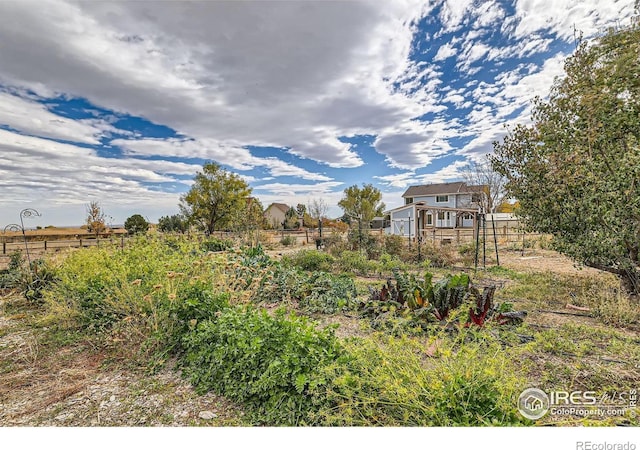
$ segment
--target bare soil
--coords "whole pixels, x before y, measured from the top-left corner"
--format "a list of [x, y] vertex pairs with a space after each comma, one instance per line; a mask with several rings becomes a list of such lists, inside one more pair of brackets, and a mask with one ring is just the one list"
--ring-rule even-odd
[[52, 349], [43, 346], [36, 334], [45, 332], [31, 325], [32, 316], [28, 311], [14, 314], [7, 311], [19, 299], [5, 297], [0, 303], [0, 426], [224, 426], [241, 425], [243, 414], [240, 408], [223, 398], [211, 393], [199, 396], [169, 363], [160, 373], [152, 374], [130, 369], [108, 361], [107, 355], [89, 347], [87, 343], [79, 342]]

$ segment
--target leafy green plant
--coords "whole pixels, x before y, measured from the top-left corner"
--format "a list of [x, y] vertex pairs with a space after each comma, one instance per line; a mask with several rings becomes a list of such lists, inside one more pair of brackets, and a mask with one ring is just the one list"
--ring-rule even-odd
[[327, 253], [315, 250], [302, 250], [290, 255], [286, 255], [283, 259], [283, 263], [308, 271], [330, 271], [335, 261], [333, 257]]
[[224, 310], [215, 320], [206, 320], [183, 338], [186, 353], [182, 361], [183, 372], [200, 392], [211, 390], [245, 405], [254, 423], [274, 425], [302, 425], [310, 423], [310, 413], [317, 409], [324, 399], [309, 394], [328, 382], [321, 374], [322, 368], [337, 361], [343, 351], [332, 329], [319, 330], [305, 319], [279, 310], [272, 316], [266, 312], [249, 307], [235, 307]]
[[385, 235], [383, 239], [383, 243], [384, 251], [387, 254], [398, 257], [402, 254], [403, 250], [406, 245], [405, 238], [401, 236], [395, 235]]
[[274, 270], [262, 279], [253, 297], [253, 301], [259, 303], [287, 303], [291, 304], [299, 300], [304, 294], [306, 288], [305, 286], [306, 276], [300, 271], [294, 268], [290, 268], [283, 265], [277, 265]]
[[354, 274], [366, 276], [375, 271], [377, 267], [377, 262], [369, 260], [365, 254], [359, 251], [343, 251], [340, 255], [336, 262], [338, 271]]
[[233, 248], [233, 243], [228, 240], [222, 240], [213, 238], [209, 238], [201, 243], [201, 249], [206, 252], [214, 252], [225, 251], [229, 250]]
[[248, 247], [243, 250], [241, 254], [241, 261], [244, 266], [253, 267], [257, 267], [264, 268], [270, 266], [272, 262], [271, 258], [265, 253], [263, 248], [261, 244], [256, 245], [258, 246]]
[[29, 268], [23, 259], [22, 252], [18, 250], [11, 254], [8, 266], [5, 271], [0, 272], [0, 289], [12, 289], [17, 291], [23, 295], [29, 301], [35, 303], [41, 302], [43, 293], [46, 289], [55, 279], [56, 275], [55, 268], [44, 259], [36, 259], [32, 261]]
[[315, 313], [334, 314], [338, 312], [350, 310], [354, 308], [357, 294], [355, 284], [350, 276], [342, 275], [338, 276], [320, 272], [314, 272], [309, 278], [306, 283], [308, 291], [299, 301], [299, 305], [304, 312]]
[[10, 254], [10, 260], [7, 269], [0, 272], [0, 288], [7, 289], [12, 289], [17, 287], [22, 272], [24, 271], [23, 266], [23, 258], [22, 253], [19, 249]]
[[453, 276], [449, 275], [436, 283], [433, 287], [433, 297], [430, 301], [434, 308], [434, 314], [438, 320], [442, 320], [446, 319], [450, 311], [459, 307], [464, 301], [469, 288], [470, 280], [468, 274], [460, 274]]

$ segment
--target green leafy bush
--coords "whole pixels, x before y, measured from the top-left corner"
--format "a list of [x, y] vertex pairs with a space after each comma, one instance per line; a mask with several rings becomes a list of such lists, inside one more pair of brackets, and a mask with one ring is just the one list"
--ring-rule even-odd
[[[166, 245], [163, 240], [142, 237], [134, 240], [122, 250], [108, 246], [78, 250], [68, 255], [57, 268], [56, 281], [45, 294], [45, 299], [51, 313], [61, 321], [93, 330], [108, 330], [113, 324], [126, 318], [152, 330], [157, 329], [166, 309], [165, 304], [174, 298], [187, 286], [192, 275], [198, 274], [205, 282], [210, 272], [201, 269], [201, 255], [191, 243], [175, 241], [175, 247]], [[148, 332], [140, 329], [141, 335]]]
[[341, 275], [337, 276], [322, 272], [316, 272], [311, 274], [306, 282], [307, 292], [300, 298], [299, 303], [300, 308], [306, 312], [313, 313], [335, 314], [342, 311], [346, 311], [354, 308], [357, 294], [356, 287], [353, 279], [345, 275]]
[[253, 299], [256, 303], [276, 303], [293, 304], [297, 302], [302, 310], [309, 313], [319, 313], [331, 314], [352, 309], [355, 304], [357, 292], [353, 279], [345, 275], [335, 275], [320, 271], [310, 273], [280, 265], [269, 275], [263, 279]]
[[222, 240], [213, 238], [209, 238], [201, 243], [201, 249], [204, 251], [214, 252], [225, 251], [229, 250], [233, 248], [233, 242], [226, 240]]
[[324, 252], [313, 250], [302, 250], [291, 255], [286, 255], [283, 259], [283, 263], [308, 271], [330, 271], [334, 265], [335, 259], [330, 255]]
[[275, 267], [272, 273], [264, 277], [256, 291], [253, 301], [260, 303], [292, 303], [299, 300], [303, 296], [306, 289], [305, 285], [306, 275], [297, 269], [281, 265]]
[[358, 275], [366, 276], [375, 272], [378, 267], [376, 261], [372, 261], [367, 258], [366, 254], [358, 251], [343, 251], [337, 261], [336, 267], [338, 271]]
[[309, 414], [318, 409], [324, 398], [309, 394], [328, 382], [321, 376], [322, 368], [336, 362], [343, 352], [341, 347], [332, 329], [319, 330], [304, 318], [286, 314], [283, 310], [278, 310], [273, 317], [266, 312], [248, 307], [235, 307], [224, 310], [215, 320], [208, 320], [199, 324], [197, 328], [186, 335], [183, 341], [186, 352], [182, 362], [184, 373], [200, 393], [212, 390], [233, 400], [242, 402], [247, 409], [254, 423], [274, 425], [304, 425], [310, 423]]
[[22, 272], [24, 271], [23, 266], [23, 260], [22, 253], [19, 249], [10, 254], [10, 260], [7, 269], [0, 271], [0, 288], [5, 289], [12, 289], [17, 287]]

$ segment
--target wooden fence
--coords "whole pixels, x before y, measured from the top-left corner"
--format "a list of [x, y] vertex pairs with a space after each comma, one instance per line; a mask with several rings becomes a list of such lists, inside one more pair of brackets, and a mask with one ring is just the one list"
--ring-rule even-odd
[[[35, 253], [60, 250], [62, 249], [87, 247], [118, 243], [123, 246], [126, 239], [122, 234], [120, 237], [112, 238], [81, 238], [69, 240], [27, 240], [26, 244], [29, 251]], [[2, 241], [2, 255], [10, 254], [18, 250], [25, 250], [25, 241], [14, 240], [11, 242]]]

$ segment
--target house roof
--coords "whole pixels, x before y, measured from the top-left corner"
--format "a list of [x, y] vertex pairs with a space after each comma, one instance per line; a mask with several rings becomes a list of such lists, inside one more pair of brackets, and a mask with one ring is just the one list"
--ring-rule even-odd
[[469, 186], [464, 182], [452, 182], [448, 183], [444, 183], [410, 186], [402, 196], [403, 198], [410, 197], [436, 195], [442, 195], [462, 193], [478, 192], [482, 190], [482, 186]]
[[273, 202], [267, 209], [267, 210], [273, 207], [274, 207], [285, 213], [290, 209], [290, 206], [287, 205], [282, 203], [277, 203]]

